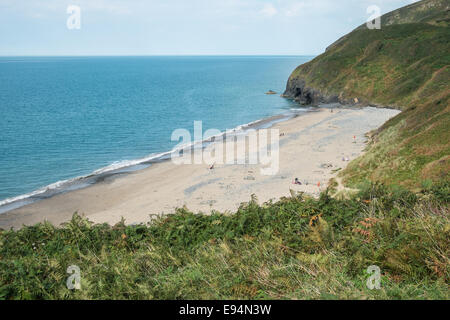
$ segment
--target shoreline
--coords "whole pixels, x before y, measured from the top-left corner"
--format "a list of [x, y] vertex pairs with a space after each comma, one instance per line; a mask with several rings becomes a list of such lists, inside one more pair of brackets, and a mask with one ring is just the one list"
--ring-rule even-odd
[[[346, 163], [339, 162], [341, 155], [353, 159], [361, 154], [365, 145], [365, 133], [378, 127], [400, 111], [370, 107], [359, 109], [351, 109], [342, 106], [332, 113], [326, 108], [310, 109], [315, 112], [303, 112], [299, 115], [291, 114], [290, 117], [282, 114], [276, 115], [234, 128], [253, 129], [261, 130], [265, 126], [278, 129], [284, 134], [280, 139], [280, 171], [274, 176], [266, 177], [259, 174], [258, 165], [221, 165], [213, 170], [208, 170], [205, 165], [181, 165], [177, 166], [170, 161], [153, 162], [149, 167], [123, 173], [115, 173], [103, 176], [94, 183], [80, 189], [64, 192], [0, 214], [0, 228], [16, 228], [48, 220], [56, 225], [71, 219], [74, 212], [82, 213], [94, 222], [114, 224], [124, 217], [128, 223], [139, 223], [148, 222], [150, 214], [166, 214], [186, 205], [192, 211], [210, 212], [211, 210], [226, 211], [233, 211], [243, 202], [249, 201], [251, 194], [256, 194], [261, 202], [289, 195], [291, 189], [317, 195], [335, 173], [330, 172], [339, 168], [344, 169]], [[306, 183], [301, 186], [293, 185], [292, 181], [296, 176]], [[342, 136], [352, 137], [358, 136], [357, 141], [342, 142]], [[352, 126], [348, 127], [349, 121], [358, 126], [353, 133], [346, 133]], [[298, 166], [291, 163], [298, 157], [303, 158]], [[320, 168], [325, 162], [328, 168]], [[304, 161], [305, 155], [311, 161]], [[359, 117], [363, 117], [363, 126]], [[314, 184], [321, 183], [321, 188]]]
[[[194, 141], [183, 147], [175, 147], [170, 150], [150, 154], [142, 158], [128, 160], [118, 161], [104, 167], [94, 170], [88, 174], [52, 183], [27, 193], [14, 196], [0, 200], [0, 215], [40, 201], [48, 199], [54, 196], [81, 189], [87, 188], [108, 179], [145, 169], [160, 162], [169, 161], [172, 153], [193, 147], [199, 143], [207, 144], [211, 142], [211, 137], [198, 141]], [[298, 113], [308, 112], [313, 108], [309, 107], [305, 107], [303, 111], [300, 107], [298, 111], [291, 111], [291, 113], [282, 113], [276, 114], [244, 124], [239, 125], [231, 129], [227, 129], [221, 132], [219, 136], [223, 136], [227, 133], [232, 132], [238, 132], [253, 129], [267, 128], [278, 122], [288, 120], [299, 115]]]

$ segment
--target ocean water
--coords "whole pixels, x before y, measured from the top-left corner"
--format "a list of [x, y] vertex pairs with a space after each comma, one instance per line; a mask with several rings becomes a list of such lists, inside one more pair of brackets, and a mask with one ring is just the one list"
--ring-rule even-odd
[[9, 203], [21, 195], [25, 202], [45, 190], [57, 189], [62, 181], [92, 174], [102, 168], [118, 168], [134, 162], [128, 161], [148, 157], [172, 149], [178, 143], [171, 140], [171, 132], [179, 127], [193, 131], [193, 120], [203, 120], [203, 130], [212, 128], [224, 130], [276, 114], [287, 112], [298, 105], [277, 95], [264, 95], [270, 89], [282, 94], [290, 74], [296, 66], [308, 61], [313, 57], [293, 56], [217, 56], [213, 57], [0, 57], [0, 204]]

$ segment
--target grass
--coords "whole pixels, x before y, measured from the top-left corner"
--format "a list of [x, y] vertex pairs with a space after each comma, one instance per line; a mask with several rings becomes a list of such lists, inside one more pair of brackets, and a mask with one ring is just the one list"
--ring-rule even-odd
[[450, 132], [448, 128], [450, 123], [449, 102], [449, 93], [429, 98], [426, 103], [418, 103], [413, 107], [403, 112], [383, 125], [379, 130], [371, 134], [371, 142], [364, 155], [351, 162], [339, 175], [347, 185], [355, 187], [368, 181], [376, 181], [388, 184], [400, 184], [412, 190], [419, 190], [424, 180], [437, 181], [448, 180], [448, 173], [450, 169]]
[[[123, 223], [111, 226], [105, 224], [95, 225], [76, 214], [70, 222], [59, 228], [46, 223], [0, 233], [0, 298], [5, 299], [448, 299], [450, 226], [448, 212], [450, 184], [436, 185], [429, 182], [418, 195], [401, 188], [388, 188], [382, 185], [369, 185], [349, 200], [332, 199], [325, 191], [318, 200], [299, 194], [275, 203], [258, 204], [256, 198], [242, 205], [236, 213], [229, 215], [217, 213], [210, 215], [194, 214], [182, 208], [172, 215], [160, 218], [146, 225], [127, 226]], [[81, 268], [81, 290], [70, 290], [66, 288], [67, 268], [72, 264]], [[379, 265], [382, 273], [380, 290], [369, 290], [366, 286], [369, 265]]]
[[[291, 75], [290, 81], [294, 82], [300, 79], [306, 81], [306, 86], [314, 88], [326, 95], [340, 96], [342, 100], [350, 100], [357, 97], [360, 102], [393, 106], [403, 109], [407, 108], [414, 98], [416, 93], [426, 86], [427, 95], [432, 95], [441, 92], [443, 88], [439, 87], [438, 82], [448, 88], [450, 56], [450, 27], [443, 27], [422, 23], [412, 23], [397, 25], [385, 26], [380, 30], [373, 30], [361, 29], [353, 31], [346, 39], [312, 61], [298, 67]], [[441, 73], [439, 81], [434, 80], [437, 71]]]

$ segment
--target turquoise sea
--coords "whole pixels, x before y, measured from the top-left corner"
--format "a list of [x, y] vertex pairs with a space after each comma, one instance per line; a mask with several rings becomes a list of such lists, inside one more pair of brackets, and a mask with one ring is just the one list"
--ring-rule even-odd
[[147, 165], [151, 159], [162, 152], [171, 150], [177, 143], [170, 140], [172, 131], [180, 127], [193, 131], [193, 120], [202, 120], [204, 130], [212, 128], [224, 130], [277, 114], [289, 112], [300, 106], [277, 95], [264, 95], [269, 90], [283, 93], [288, 77], [295, 67], [313, 58], [302, 56], [218, 56], [178, 57], [0, 57], [0, 203], [5, 211], [41, 198], [50, 196], [64, 189], [78, 188], [95, 181], [84, 178], [83, 183], [75, 183], [79, 177], [94, 177], [98, 174], [120, 169], [125, 170], [132, 165], [134, 170]]

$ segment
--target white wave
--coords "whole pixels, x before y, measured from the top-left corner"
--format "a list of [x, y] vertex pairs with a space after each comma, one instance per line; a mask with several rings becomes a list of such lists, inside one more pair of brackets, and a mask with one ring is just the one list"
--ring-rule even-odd
[[29, 198], [38, 195], [45, 193], [45, 192], [59, 188], [65, 184], [76, 180], [79, 178], [73, 178], [75, 179], [63, 180], [59, 181], [38, 189], [32, 192], [14, 197], [8, 198], [1, 201], [0, 202], [0, 206], [1, 206]]

